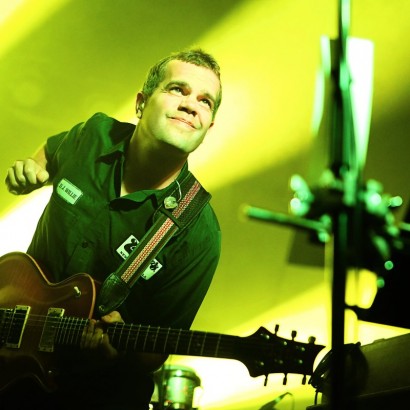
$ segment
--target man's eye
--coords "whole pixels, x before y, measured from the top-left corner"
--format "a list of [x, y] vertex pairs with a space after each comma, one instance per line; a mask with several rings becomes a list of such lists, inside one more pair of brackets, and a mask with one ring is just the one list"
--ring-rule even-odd
[[212, 102], [208, 99], [204, 98], [206, 99], [202, 99], [201, 102], [208, 106], [210, 108], [212, 108]]
[[183, 91], [181, 87], [177, 86], [174, 86], [170, 88], [170, 91], [177, 93], [182, 93]]

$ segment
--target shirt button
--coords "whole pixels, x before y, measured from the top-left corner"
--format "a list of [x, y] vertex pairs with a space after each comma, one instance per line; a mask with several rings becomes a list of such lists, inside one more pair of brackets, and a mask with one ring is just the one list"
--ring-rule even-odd
[[89, 245], [87, 241], [83, 241], [81, 245], [83, 249], [84, 248], [87, 248], [88, 246]]

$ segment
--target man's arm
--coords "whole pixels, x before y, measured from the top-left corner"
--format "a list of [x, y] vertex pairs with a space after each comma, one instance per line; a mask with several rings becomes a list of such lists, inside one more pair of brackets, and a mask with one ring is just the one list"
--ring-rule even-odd
[[27, 194], [43, 186], [49, 182], [50, 176], [46, 169], [47, 161], [44, 145], [33, 156], [23, 160], [17, 160], [12, 167], [8, 168], [7, 176], [5, 182], [10, 193], [17, 195]]

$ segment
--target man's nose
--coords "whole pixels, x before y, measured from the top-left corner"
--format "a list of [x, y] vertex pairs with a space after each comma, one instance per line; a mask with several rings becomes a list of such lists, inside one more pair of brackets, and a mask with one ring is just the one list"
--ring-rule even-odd
[[180, 104], [179, 108], [184, 111], [192, 115], [196, 115], [197, 111], [197, 110], [196, 106], [197, 102], [193, 96], [187, 95], [188, 96], [184, 96], [180, 102]]

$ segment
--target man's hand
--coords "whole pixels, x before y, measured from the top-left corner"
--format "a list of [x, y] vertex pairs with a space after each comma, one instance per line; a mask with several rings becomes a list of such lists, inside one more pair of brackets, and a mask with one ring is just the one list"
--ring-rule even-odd
[[107, 359], [116, 359], [119, 355], [118, 351], [110, 343], [108, 333], [104, 333], [104, 324], [120, 323], [124, 322], [119, 312], [114, 311], [106, 315], [101, 318], [101, 321], [97, 321], [93, 319], [90, 320], [88, 326], [84, 330], [82, 335], [81, 344], [81, 349], [87, 349], [94, 350], [99, 349], [102, 353]]
[[41, 187], [47, 183], [49, 179], [49, 173], [35, 160], [31, 158], [27, 158], [29, 159], [16, 161], [13, 166], [9, 168], [5, 182], [10, 193], [17, 195], [26, 194], [30, 193], [32, 191]]

